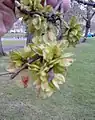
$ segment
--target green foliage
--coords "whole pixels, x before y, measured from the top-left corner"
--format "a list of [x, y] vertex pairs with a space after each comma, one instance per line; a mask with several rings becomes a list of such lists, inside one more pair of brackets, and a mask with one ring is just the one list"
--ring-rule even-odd
[[82, 35], [81, 28], [80, 24], [78, 24], [76, 18], [74, 17], [72, 17], [70, 21], [68, 27], [65, 23], [64, 37], [68, 42], [68, 46], [72, 45], [72, 46], [76, 47], [75, 46], [78, 42], [80, 39]]
[[[64, 53], [64, 55], [63, 56], [63, 51], [65, 48], [63, 47], [64, 43], [55, 41], [51, 41], [46, 43], [46, 41], [45, 40], [41, 40], [41, 36], [38, 40], [37, 36], [36, 38], [32, 38], [36, 40], [35, 41], [33, 44], [30, 44], [21, 51], [20, 52], [16, 51], [11, 52], [10, 54], [12, 63], [14, 63], [14, 69], [19, 69], [20, 66], [21, 68], [24, 63], [27, 63], [29, 71], [30, 71], [32, 78], [34, 82], [35, 88], [39, 88], [38, 87], [40, 88], [36, 90], [41, 93], [39, 94], [44, 96], [44, 98], [48, 96], [48, 97], [52, 95], [56, 90], [57, 88], [58, 90], [60, 89], [59, 85], [63, 84], [65, 81], [65, 77], [67, 65], [66, 67], [65, 63], [68, 63], [70, 65], [71, 60], [74, 61], [71, 59], [68, 58], [73, 55], [69, 53], [70, 54]], [[33, 63], [29, 63], [28, 61], [31, 57], [32, 55], [32, 59], [36, 57], [34, 56], [41, 56], [41, 59], [39, 59]], [[52, 69], [52, 73], [51, 71]]]
[[[21, 14], [22, 17], [23, 15], [23, 20], [24, 20], [28, 27], [28, 31], [32, 34], [33, 34], [33, 40], [32, 38], [33, 43], [30, 44], [23, 49], [19, 51], [12, 51], [10, 54], [10, 58], [12, 66], [13, 64], [12, 69], [14, 66], [14, 70], [17, 70], [23, 67], [23, 65], [27, 65], [27, 67], [32, 77], [33, 85], [34, 85], [37, 92], [40, 96], [45, 97], [43, 98], [50, 97], [56, 90], [60, 90], [60, 85], [64, 83], [67, 70], [67, 67], [71, 65], [74, 59], [70, 58], [73, 55], [70, 53], [65, 53], [65, 49], [69, 46], [67, 45], [71, 45], [75, 46], [75, 45], [78, 41], [80, 38], [81, 34], [80, 29], [80, 25], [78, 24], [77, 23], [75, 18], [73, 17], [70, 21], [69, 25], [59, 16], [61, 16], [60, 13], [56, 12], [52, 18], [52, 15], [51, 15], [53, 11], [51, 6], [47, 6], [43, 7], [40, 3], [42, 1], [38, 0], [21, 0], [21, 9], [27, 10], [30, 13], [26, 15], [26, 13]], [[64, 27], [56, 23], [56, 19], [60, 19], [62, 21], [61, 22], [65, 24], [65, 33], [61, 35], [63, 36], [59, 42], [58, 37], [57, 35], [60, 27]], [[35, 60], [34, 62], [29, 62], [30, 60]], [[36, 60], [35, 59], [38, 57], [39, 59]], [[11, 70], [11, 69], [12, 68], [8, 69]]]

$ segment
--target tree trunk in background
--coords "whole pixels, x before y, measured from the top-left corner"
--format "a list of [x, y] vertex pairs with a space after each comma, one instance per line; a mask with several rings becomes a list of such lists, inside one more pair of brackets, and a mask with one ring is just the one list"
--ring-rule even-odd
[[[89, 6], [86, 7], [87, 12], [86, 25], [85, 33], [84, 38], [82, 42], [82, 43], [86, 42], [88, 33], [91, 26], [91, 9], [93, 9]], [[90, 3], [90, 0], [89, 1]]]
[[32, 35], [31, 34], [27, 32], [26, 38], [27, 37], [26, 45], [29, 45], [27, 44], [32, 43]]
[[[88, 6], [86, 7], [87, 11], [87, 15], [86, 22], [86, 26], [84, 38], [82, 42], [84, 42], [82, 43], [86, 42], [88, 33], [91, 27], [91, 21], [94, 15], [95, 15], [95, 10], [92, 14], [91, 12], [92, 8], [91, 6]], [[88, 0], [90, 2], [94, 2], [92, 0]]]
[[90, 29], [91, 20], [87, 20], [89, 21], [86, 21], [86, 25], [84, 38], [82, 42], [82, 43], [86, 42], [88, 34], [88, 33]]
[[1, 37], [0, 40], [0, 56], [5, 56], [5, 53], [4, 53], [2, 44]]

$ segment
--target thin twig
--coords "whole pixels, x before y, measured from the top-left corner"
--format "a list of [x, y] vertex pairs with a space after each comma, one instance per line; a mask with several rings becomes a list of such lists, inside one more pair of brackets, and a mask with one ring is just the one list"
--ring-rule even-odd
[[91, 21], [92, 18], [95, 14], [95, 12], [93, 12], [90, 18]]
[[[25, 63], [21, 68], [11, 75], [11, 79], [13, 79], [22, 71], [28, 67], [27, 63]], [[41, 56], [38, 56], [33, 59], [29, 60], [28, 64], [30, 64], [41, 58]]]
[[31, 17], [35, 14], [42, 16], [43, 16], [43, 14], [37, 11], [29, 11], [25, 9], [21, 9], [21, 4], [17, 1], [15, 1], [15, 5], [21, 13], [23, 13], [27, 15], [30, 15]]
[[0, 73], [0, 76], [9, 75], [10, 74], [14, 74], [11, 72], [2, 72], [4, 73]]
[[23, 13], [27, 15], [30, 15], [31, 17], [36, 14], [40, 16], [43, 16], [43, 14], [37, 11], [28, 11], [24, 9], [20, 9], [22, 8], [20, 7], [17, 8], [19, 9], [21, 13]]
[[85, 21], [88, 21], [88, 19], [82, 15], [81, 15]]

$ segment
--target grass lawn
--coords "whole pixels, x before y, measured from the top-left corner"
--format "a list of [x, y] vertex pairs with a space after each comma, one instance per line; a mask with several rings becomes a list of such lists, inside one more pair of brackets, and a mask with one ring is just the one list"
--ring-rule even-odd
[[[5, 40], [2, 40], [3, 47], [7, 47], [7, 46], [22, 46], [25, 45], [26, 42], [25, 40], [22, 40], [23, 37], [26, 35], [24, 33], [8, 33], [8, 34], [5, 34], [5, 36], [3, 36], [3, 39], [5, 39]], [[17, 37], [20, 37], [19, 39], [16, 40], [16, 39], [14, 39], [15, 36], [17, 38]], [[7, 38], [7, 41], [6, 38]], [[13, 38], [13, 41], [12, 38]], [[22, 38], [21, 37], [22, 37]], [[21, 40], [20, 40], [21, 39]]]
[[[69, 70], [66, 83], [65, 83], [63, 87], [62, 85], [61, 92], [57, 92], [50, 98], [46, 100], [37, 99], [34, 92], [29, 88], [30, 89], [25, 89], [19, 88], [15, 85], [13, 80], [9, 80], [8, 76], [2, 77], [0, 77], [0, 120], [95, 120], [95, 41], [93, 38], [86, 43], [79, 45], [75, 49], [71, 49], [75, 54], [76, 61], [69, 69]], [[4, 68], [7, 64], [7, 58], [1, 58], [0, 61], [0, 72], [5, 70], [4, 69]]]
[[26, 41], [25, 43], [25, 40], [12, 40], [14, 41], [10, 40], [3, 40], [2, 43], [3, 46], [20, 46], [25, 45]]

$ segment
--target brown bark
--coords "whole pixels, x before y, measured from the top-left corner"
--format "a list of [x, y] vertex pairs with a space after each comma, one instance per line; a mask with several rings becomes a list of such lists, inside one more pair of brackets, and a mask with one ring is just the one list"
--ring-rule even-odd
[[29, 45], [27, 44], [32, 43], [32, 35], [29, 33], [28, 32], [26, 36], [27, 38], [26, 45]]
[[0, 56], [5, 56], [4, 50], [3, 49], [1, 38], [0, 39]]
[[[95, 13], [94, 11], [91, 15], [91, 10], [92, 10], [91, 6], [87, 6], [87, 12], [86, 25], [85, 33], [83, 41], [82, 40], [83, 43], [86, 42], [88, 33], [91, 26], [91, 20], [95, 14]], [[89, 1], [90, 3], [90, 0]]]

